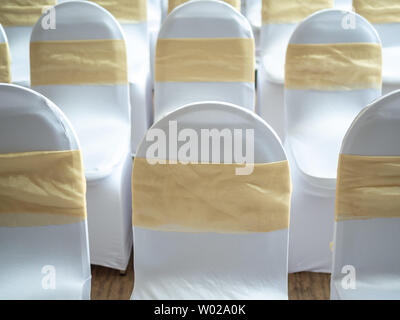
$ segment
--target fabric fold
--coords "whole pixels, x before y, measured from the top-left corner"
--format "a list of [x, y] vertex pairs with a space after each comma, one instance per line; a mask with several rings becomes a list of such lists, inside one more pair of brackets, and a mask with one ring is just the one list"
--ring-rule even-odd
[[6, 27], [17, 26], [33, 26], [41, 16], [45, 9], [52, 6], [56, 5], [56, 0], [1, 0], [0, 5], [0, 24]]
[[291, 89], [308, 90], [344, 90], [367, 89], [373, 88], [378, 89], [381, 87], [382, 79], [382, 49], [380, 44], [366, 43], [338, 43], [334, 44], [289, 44], [287, 51], [285, 70], [285, 88]]
[[235, 175], [236, 168], [243, 167], [243, 164], [150, 164], [145, 158], [136, 158], [134, 162], [133, 175], [133, 226], [162, 231], [190, 232], [243, 233], [254, 233], [275, 231], [288, 228], [290, 207], [291, 187], [289, 168], [287, 161], [262, 164], [254, 164], [254, 172], [249, 175]]
[[[174, 9], [178, 6], [189, 1], [190, 0], [168, 0], [168, 14]], [[229, 4], [239, 11], [240, 11], [241, 7], [241, 0], [220, 0]]]
[[30, 48], [31, 70], [31, 82], [32, 86], [46, 85], [110, 84], [125, 84], [128, 82], [127, 69], [127, 58], [125, 40], [118, 40], [106, 39], [104, 40], [92, 40], [58, 41], [32, 42]]
[[127, 23], [142, 22], [147, 21], [147, 0], [134, 0], [136, 1], [128, 0], [90, 0], [98, 4], [110, 12], [119, 22], [123, 23]]
[[336, 221], [381, 218], [389, 218], [400, 217], [400, 157], [380, 156], [358, 156], [341, 154], [339, 160], [336, 201]]
[[0, 83], [11, 83], [11, 58], [8, 43], [0, 43]]
[[353, 0], [353, 5], [355, 12], [359, 14], [365, 18], [370, 22], [374, 24], [400, 23], [400, 2], [395, 0]]
[[159, 82], [254, 82], [255, 59], [254, 50], [254, 40], [249, 38], [184, 38], [182, 39], [159, 39], [157, 42], [155, 66], [155, 80]]
[[262, 0], [262, 20], [263, 24], [274, 24], [297, 23], [303, 20], [312, 14], [320, 10], [325, 9], [333, 8], [334, 2], [333, 0], [282, 0], [278, 1], [274, 0]]
[[4, 154], [0, 154], [0, 226], [7, 227], [38, 226], [73, 223], [86, 220], [86, 186], [80, 150], [73, 151], [46, 151]]

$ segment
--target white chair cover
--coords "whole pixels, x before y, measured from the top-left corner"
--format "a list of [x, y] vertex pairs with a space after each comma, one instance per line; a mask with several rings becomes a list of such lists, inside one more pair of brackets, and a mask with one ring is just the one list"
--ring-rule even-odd
[[[288, 229], [281, 229], [276, 231], [255, 233], [171, 232], [160, 231], [134, 226], [134, 257], [135, 283], [132, 299], [287, 299], [287, 259]], [[287, 160], [283, 148], [276, 135], [268, 125], [252, 112], [233, 105], [213, 102], [205, 102], [185, 106], [173, 112], [154, 124], [150, 130], [161, 130], [166, 133], [167, 142], [175, 134], [169, 131], [170, 121], [176, 121], [179, 129], [188, 128], [194, 129], [200, 138], [202, 129], [233, 130], [254, 129], [254, 163], [269, 163]], [[154, 137], [147, 137], [138, 148], [137, 158], [146, 158]], [[195, 160], [191, 154], [192, 162], [211, 162], [211, 153], [206, 161], [200, 154]], [[223, 150], [222, 144], [218, 147], [213, 147], [213, 152]], [[243, 133], [243, 144], [249, 143], [245, 138]], [[168, 161], [176, 158], [167, 155]]]
[[[331, 299], [358, 299], [362, 300], [373, 299], [400, 299], [400, 251], [398, 247], [400, 239], [400, 220], [398, 212], [393, 212], [397, 217], [388, 218], [380, 217], [381, 212], [377, 211], [374, 218], [366, 219], [357, 219], [336, 221], [335, 226], [334, 249], [334, 256], [331, 285]], [[363, 110], [352, 124], [343, 141], [341, 154], [345, 155], [368, 156], [400, 156], [399, 136], [400, 132], [400, 91], [396, 91], [376, 101]], [[393, 200], [393, 195], [398, 194], [398, 186], [392, 185], [392, 192], [385, 183], [385, 187]], [[390, 205], [398, 206], [398, 198], [391, 201]], [[357, 206], [358, 199], [353, 198], [352, 202]], [[375, 167], [374, 172], [378, 173], [381, 168]], [[352, 287], [350, 281], [354, 281], [355, 287]], [[400, 172], [397, 168], [397, 178]], [[349, 265], [353, 268], [345, 268]], [[382, 196], [387, 198], [388, 194]]]
[[164, 10], [163, 5], [163, 0], [148, 0], [148, 25], [149, 31], [150, 51], [150, 55], [151, 77], [151, 87], [153, 90], [154, 84], [154, 60], [156, 43], [158, 35], [163, 19]]
[[[251, 27], [247, 20], [235, 8], [221, 1], [198, 0], [200, 1], [190, 1], [176, 8], [168, 15], [161, 28], [158, 40], [172, 39], [225, 38], [253, 39]], [[186, 104], [201, 101], [216, 101], [227, 102], [239, 105], [254, 111], [255, 95], [254, 82], [158, 82], [156, 78], [154, 95], [155, 113], [155, 121], [159, 120], [161, 117], [177, 108]]]
[[[130, 177], [132, 163], [130, 151], [130, 118], [129, 89], [128, 84], [114, 84], [110, 78], [110, 84], [60, 84], [38, 85], [33, 88], [57, 103], [73, 125], [81, 142], [86, 176], [88, 184], [87, 196], [88, 206], [88, 218], [91, 258], [91, 263], [121, 270], [126, 270], [132, 247], [131, 224]], [[119, 24], [110, 13], [98, 5], [90, 2], [72, 1], [59, 4], [55, 7], [57, 14], [57, 28], [51, 32], [47, 32], [40, 27], [40, 22], [34, 27], [31, 42], [40, 46], [41, 43], [54, 42], [105, 40], [124, 40], [123, 32]], [[78, 56], [74, 59], [86, 59]], [[114, 56], [118, 53], [110, 51]], [[38, 62], [30, 60], [32, 64]], [[61, 80], [63, 75], [58, 75]]]
[[344, 10], [351, 11], [352, 9], [352, 0], [334, 0], [334, 2], [335, 8]]
[[[307, 271], [330, 272], [332, 254], [329, 246], [333, 236], [335, 187], [336, 181], [337, 163], [341, 142], [352, 121], [364, 106], [381, 95], [380, 89], [357, 89], [357, 84], [353, 83], [354, 89], [343, 84], [344, 90], [330, 89], [323, 90], [317, 89], [302, 90], [298, 89], [285, 89], [286, 137], [285, 146], [291, 166], [294, 187], [291, 218], [291, 226], [289, 258], [289, 272]], [[380, 44], [379, 38], [375, 30], [365, 19], [354, 13], [338, 10], [323, 10], [309, 17], [298, 26], [291, 37], [289, 44], [353, 44], [361, 43]], [[304, 81], [320, 81], [312, 75], [320, 69], [319, 63], [314, 63], [304, 74]], [[347, 15], [351, 15], [356, 20], [357, 28], [353, 29], [343, 29], [342, 24], [343, 18]], [[352, 59], [344, 54], [343, 62]], [[371, 69], [366, 77], [372, 76], [375, 71]], [[356, 60], [354, 67], [360, 68]], [[304, 64], [300, 59], [297, 64]], [[341, 82], [335, 84], [341, 87]], [[335, 76], [334, 69], [331, 77]]]
[[[282, 4], [292, 3], [292, 10], [297, 7], [298, 16], [291, 19], [280, 17], [284, 22], [266, 21], [261, 21], [260, 42], [260, 60], [257, 79], [257, 101], [256, 112], [266, 121], [272, 126], [282, 140], [282, 142], [285, 138], [284, 121], [284, 69], [286, 50], [289, 40], [298, 23], [307, 17], [306, 11], [312, 13], [312, 8], [324, 9], [329, 7], [329, 3], [333, 3], [333, 0], [324, 1], [327, 3], [326, 7], [320, 5], [316, 7], [314, 5], [314, 0], [298, 1], [284, 0]], [[271, 3], [271, 0], [263, 0], [260, 9], [260, 19], [267, 19], [261, 15], [262, 7], [266, 6], [266, 2]], [[277, 0], [272, 0], [274, 6], [279, 7], [281, 1]], [[288, 13], [282, 10], [281, 16]], [[321, 4], [320, 0], [317, 4]]]
[[0, 24], [2, 24], [8, 37], [12, 60], [11, 66], [13, 83], [19, 84], [24, 86], [29, 87], [29, 81], [30, 77], [29, 70], [29, 44], [32, 28], [36, 21], [41, 15], [42, 11], [48, 6], [56, 4], [56, 0], [39, 0], [22, 2], [13, 0], [2, 0], [0, 4]]
[[[91, 280], [87, 228], [86, 218], [84, 221], [68, 224], [33, 226], [20, 226], [12, 227], [0, 226], [0, 299], [90, 299]], [[69, 122], [61, 111], [49, 100], [32, 90], [13, 85], [0, 84], [0, 154], [42, 151], [56, 151], [79, 150], [79, 144], [75, 134]], [[48, 288], [42, 284], [47, 272], [46, 266], [54, 267], [55, 275], [55, 288]]]
[[[400, 88], [400, 62], [398, 58], [400, 54], [400, 41], [398, 35], [400, 31], [400, 15], [399, 2], [395, 0], [377, 1], [373, 3], [375, 1], [361, 0], [353, 0], [353, 4], [355, 11], [361, 15], [365, 14], [361, 7], [365, 5], [368, 13], [365, 17], [371, 22], [378, 33], [382, 42], [383, 64], [383, 95]], [[382, 21], [382, 14], [386, 17]], [[375, 9], [377, 13], [373, 13]]]

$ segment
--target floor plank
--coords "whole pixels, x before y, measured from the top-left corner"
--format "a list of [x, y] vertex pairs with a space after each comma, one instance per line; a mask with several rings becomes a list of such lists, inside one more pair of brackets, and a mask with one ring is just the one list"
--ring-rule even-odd
[[[107, 268], [96, 266], [92, 266], [92, 290], [91, 295], [93, 300], [126, 300], [130, 298], [133, 289], [134, 275], [133, 268], [131, 259], [126, 275], [121, 276], [119, 271]], [[289, 299], [294, 300], [325, 300], [329, 299], [330, 275], [328, 274], [318, 273], [302, 272], [302, 273], [289, 274]]]

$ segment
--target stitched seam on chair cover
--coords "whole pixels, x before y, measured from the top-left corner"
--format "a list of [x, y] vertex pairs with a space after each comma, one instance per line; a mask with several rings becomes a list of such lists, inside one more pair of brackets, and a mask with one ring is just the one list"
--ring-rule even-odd
[[269, 232], [288, 228], [289, 222], [291, 187], [289, 168], [287, 161], [264, 164], [254, 164], [254, 170], [252, 174], [245, 176], [235, 175], [235, 169], [244, 166], [239, 164], [149, 164], [147, 159], [137, 157], [134, 161], [133, 176], [133, 226], [161, 231], [190, 232], [244, 233]]
[[382, 81], [382, 50], [380, 44], [366, 43], [337, 43], [335, 44], [289, 44], [287, 51], [285, 70], [285, 88], [289, 89], [310, 90], [344, 90], [367, 89], [371, 88], [380, 89]]
[[49, 41], [45, 42], [32, 42], [30, 47], [31, 63], [31, 80], [32, 86], [46, 85], [91, 84], [128, 84], [126, 47], [124, 40], [116, 40], [108, 39], [106, 40]]
[[147, 21], [147, 0], [134, 0], [136, 1], [128, 0], [91, 0], [98, 4], [110, 12], [118, 21], [122, 23], [137, 22], [142, 22]]
[[80, 150], [74, 151], [44, 151], [6, 154], [0, 154], [0, 226], [12, 227], [54, 225], [74, 223], [86, 220], [86, 186]]
[[375, 24], [396, 23], [400, 23], [400, 4], [398, 1], [390, 0], [353, 0], [353, 5], [355, 12], [356, 12], [365, 18], [370, 22]]
[[336, 221], [349, 220], [355, 220], [379, 218], [391, 218], [400, 217], [400, 157], [393, 157], [357, 156], [341, 154], [339, 160], [336, 203]]
[[33, 26], [41, 16], [43, 11], [47, 7], [56, 5], [56, 0], [1, 0], [0, 7], [0, 23], [4, 26]]
[[9, 50], [8, 43], [0, 43], [0, 83], [11, 83], [11, 79], [10, 58], [10, 54]]
[[262, 0], [262, 20], [263, 24], [276, 24], [293, 23], [297, 23], [303, 20], [312, 14], [320, 10], [324, 9], [333, 8], [334, 0], [266, 0]]
[[254, 39], [246, 38], [207, 38], [187, 39], [159, 39], [157, 42], [155, 68], [155, 80], [158, 82], [254, 82], [255, 59], [254, 52]]

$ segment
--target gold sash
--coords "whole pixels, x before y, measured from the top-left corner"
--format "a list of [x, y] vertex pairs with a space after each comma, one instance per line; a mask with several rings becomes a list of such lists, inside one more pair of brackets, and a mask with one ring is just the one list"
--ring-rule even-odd
[[289, 44], [287, 52], [285, 70], [285, 87], [289, 89], [300, 89], [305, 90], [309, 89], [322, 90], [349, 90], [375, 88], [377, 89], [381, 87], [382, 77], [382, 54], [380, 44], [364, 43], [339, 43], [337, 44]]
[[70, 224], [86, 220], [86, 186], [80, 151], [55, 151], [53, 152], [35, 152], [0, 154], [0, 227], [20, 227]]
[[312, 14], [320, 10], [325, 9], [332, 8], [334, 0], [262, 0], [262, 20], [263, 24], [272, 24], [297, 23], [303, 20]]
[[10, 67], [11, 59], [8, 44], [6, 43], [0, 43], [0, 83], [11, 83], [11, 71]]
[[355, 12], [356, 12], [368, 20], [372, 23], [376, 24], [395, 23], [400, 23], [400, 2], [397, 0], [353, 0], [353, 5]]
[[155, 80], [159, 82], [254, 82], [255, 59], [254, 46], [254, 40], [249, 38], [185, 38], [183, 39], [159, 39], [157, 42], [155, 68]]
[[388, 157], [382, 156], [378, 157], [370, 156], [355, 156], [342, 154], [339, 161], [337, 186], [336, 205], [336, 221], [400, 217], [400, 157]]
[[[184, 3], [188, 2], [188, 0], [168, 0], [168, 14], [174, 9], [178, 6]], [[221, 0], [229, 4], [239, 11], [240, 11], [241, 7], [241, 0]]]
[[0, 23], [4, 26], [33, 26], [41, 16], [45, 8], [47, 7], [56, 5], [56, 0], [0, 0]]
[[31, 42], [31, 86], [48, 85], [104, 84], [126, 84], [128, 80], [127, 77], [127, 60], [126, 49], [124, 40], [110, 40], [57, 41], [39, 42]]
[[105, 8], [107, 10], [120, 22], [123, 23], [136, 22], [140, 22], [147, 21], [147, 0], [91, 0], [94, 2]]
[[235, 170], [244, 165], [232, 164], [149, 164], [145, 158], [136, 158], [134, 162], [133, 177], [133, 226], [162, 231], [189, 232], [245, 233], [268, 232], [288, 228], [291, 191], [291, 184], [288, 161], [264, 164], [254, 164], [254, 172], [249, 175], [235, 175]]

